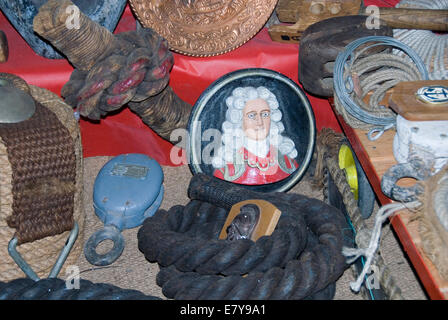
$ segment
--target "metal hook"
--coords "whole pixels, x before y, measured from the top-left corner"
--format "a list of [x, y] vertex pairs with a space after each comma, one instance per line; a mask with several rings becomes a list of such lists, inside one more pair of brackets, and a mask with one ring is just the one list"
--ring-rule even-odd
[[[65, 245], [61, 251], [52, 269], [49, 274], [48, 278], [53, 278], [57, 277], [71, 250], [75, 241], [76, 241], [79, 231], [79, 227], [76, 221]], [[18, 240], [16, 236], [10, 240], [8, 247], [8, 251], [11, 257], [27, 276], [33, 280], [36, 281], [40, 280], [39, 276], [35, 272], [28, 263], [27, 263], [16, 249]]]

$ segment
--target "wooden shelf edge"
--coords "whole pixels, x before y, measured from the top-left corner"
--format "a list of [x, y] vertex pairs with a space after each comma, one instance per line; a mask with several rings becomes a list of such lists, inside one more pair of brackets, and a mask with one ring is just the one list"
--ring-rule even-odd
[[[443, 280], [432, 263], [415, 241], [416, 235], [410, 233], [408, 226], [409, 219], [406, 217], [410, 214], [405, 212], [393, 216], [390, 220], [391, 224], [399, 239], [416, 272], [430, 299], [435, 300], [448, 300], [448, 281]], [[353, 128], [348, 125], [340, 114], [338, 114], [334, 107], [333, 99], [331, 97], [329, 101], [337, 118], [359, 161], [364, 170], [375, 193], [381, 205], [383, 205], [394, 202], [383, 193], [381, 187], [381, 179], [383, 172], [379, 172], [372, 162], [365, 146], [367, 139], [365, 131]], [[389, 145], [388, 148], [393, 147]]]

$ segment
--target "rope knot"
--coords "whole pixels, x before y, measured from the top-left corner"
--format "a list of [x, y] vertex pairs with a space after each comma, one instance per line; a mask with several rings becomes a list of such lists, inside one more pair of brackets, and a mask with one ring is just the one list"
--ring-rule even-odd
[[168, 85], [169, 79], [169, 74], [174, 62], [174, 58], [165, 39], [149, 28], [138, 28], [134, 31], [123, 32], [114, 34], [91, 19], [80, 11], [80, 29], [74, 28], [70, 29], [65, 26], [67, 6], [75, 6], [71, 0], [48, 0], [40, 9], [34, 20], [33, 28], [39, 35], [48, 40], [65, 55], [75, 68], [69, 80], [62, 89], [61, 94], [72, 107], [76, 107], [79, 114], [92, 120], [99, 120], [108, 113], [119, 109], [128, 103], [131, 110], [140, 116], [145, 123], [164, 139], [169, 140], [171, 132], [178, 128], [186, 128], [188, 122], [191, 106], [180, 99]]
[[88, 71], [75, 70], [70, 79], [62, 88], [61, 95], [65, 97], [66, 102], [77, 108], [82, 116], [94, 120], [98, 120], [109, 112], [119, 109], [128, 102], [139, 102], [159, 93], [167, 86], [169, 79], [169, 74], [174, 62], [173, 54], [169, 51], [167, 41], [150, 29], [141, 29], [136, 31], [127, 32], [117, 35], [117, 40], [111, 50]]

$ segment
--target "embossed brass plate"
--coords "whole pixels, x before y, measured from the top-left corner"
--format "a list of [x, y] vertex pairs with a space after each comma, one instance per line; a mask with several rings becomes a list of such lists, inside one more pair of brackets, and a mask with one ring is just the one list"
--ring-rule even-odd
[[130, 0], [130, 5], [141, 24], [145, 27], [151, 28], [168, 40], [171, 50], [187, 55], [201, 57], [213, 56], [225, 53], [235, 49], [251, 39], [264, 25], [274, 10], [277, 0]]

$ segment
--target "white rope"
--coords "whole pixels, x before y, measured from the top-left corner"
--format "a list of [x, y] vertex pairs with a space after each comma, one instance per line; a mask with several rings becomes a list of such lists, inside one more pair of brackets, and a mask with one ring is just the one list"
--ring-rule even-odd
[[405, 203], [393, 203], [382, 206], [377, 212], [375, 219], [375, 224], [373, 228], [369, 244], [367, 248], [353, 248], [343, 247], [342, 251], [343, 255], [347, 257], [347, 263], [351, 264], [363, 255], [366, 259], [366, 261], [363, 268], [356, 281], [350, 283], [351, 289], [356, 292], [359, 292], [361, 286], [364, 281], [366, 276], [370, 269], [370, 267], [377, 251], [380, 241], [382, 226], [387, 219], [398, 211], [404, 209], [412, 209], [420, 206], [422, 202], [416, 201]]
[[[417, 52], [417, 53], [424, 61], [429, 73], [429, 80], [443, 80], [448, 79], [448, 34], [437, 34], [428, 30], [398, 29], [394, 29], [394, 38], [406, 44]], [[397, 8], [402, 7], [411, 8], [448, 10], [448, 0], [401, 0], [396, 6]], [[404, 55], [399, 51], [394, 49], [394, 53], [400, 55]]]

